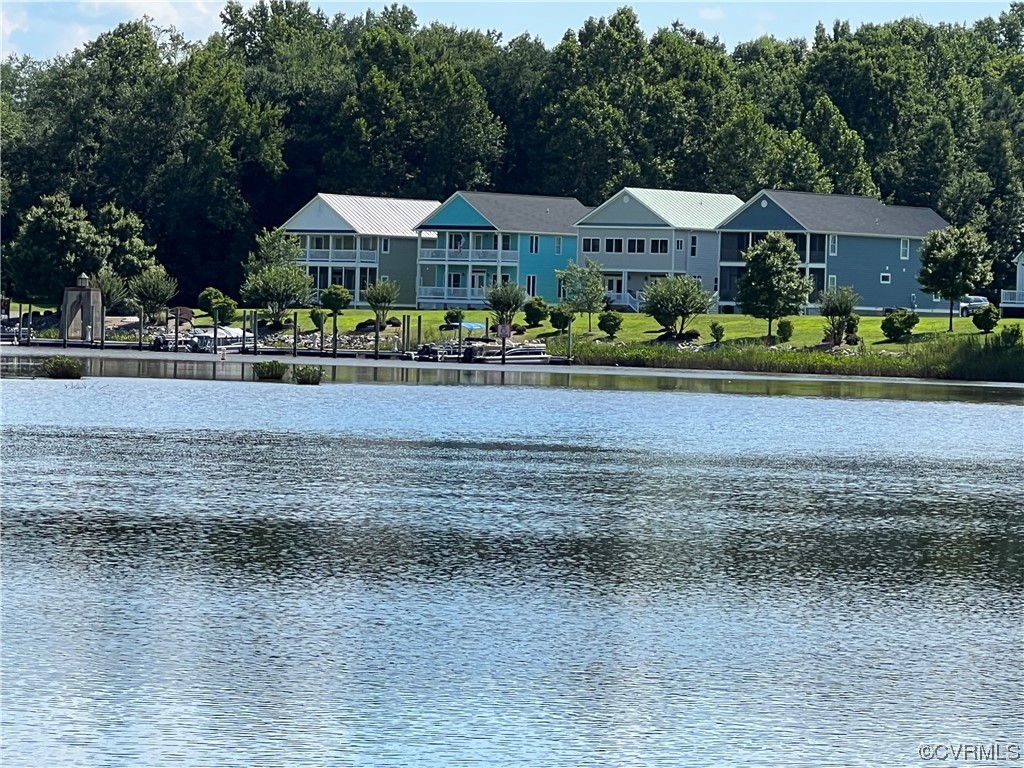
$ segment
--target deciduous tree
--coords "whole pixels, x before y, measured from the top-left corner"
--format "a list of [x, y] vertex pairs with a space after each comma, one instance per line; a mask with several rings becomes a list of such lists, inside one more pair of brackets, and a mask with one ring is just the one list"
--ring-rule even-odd
[[973, 228], [953, 226], [931, 232], [922, 243], [920, 254], [921, 267], [917, 279], [924, 291], [949, 300], [949, 332], [953, 330], [954, 302], [963, 296], [988, 284], [992, 279], [991, 261], [989, 257], [989, 245], [984, 235]]
[[646, 287], [642, 295], [641, 311], [650, 316], [664, 328], [676, 335], [681, 334], [689, 322], [698, 315], [708, 312], [714, 302], [714, 293], [704, 290], [697, 278], [687, 276], [674, 276], [655, 280]]
[[769, 232], [765, 238], [751, 247], [743, 255], [747, 269], [738, 282], [737, 301], [744, 313], [768, 321], [768, 338], [771, 339], [773, 320], [800, 312], [813, 288], [813, 281], [801, 275], [799, 270], [800, 258], [792, 241], [781, 232]]
[[564, 295], [562, 304], [574, 314], [588, 314], [588, 332], [592, 332], [592, 316], [604, 309], [606, 296], [602, 268], [597, 262], [587, 259], [583, 268], [575, 261], [570, 261], [565, 270], [556, 270], [556, 276], [562, 283]]

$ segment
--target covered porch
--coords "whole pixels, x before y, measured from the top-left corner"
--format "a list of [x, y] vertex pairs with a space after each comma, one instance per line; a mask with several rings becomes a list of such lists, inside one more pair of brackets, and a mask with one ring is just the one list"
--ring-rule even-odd
[[450, 306], [482, 306], [485, 300], [486, 290], [491, 286], [501, 283], [518, 282], [518, 267], [511, 267], [461, 264], [461, 265], [421, 263], [418, 270], [417, 303], [421, 308], [442, 308]]
[[1015, 258], [1016, 272], [1015, 288], [1011, 290], [1001, 290], [1000, 306], [1003, 317], [1024, 317], [1024, 250]]

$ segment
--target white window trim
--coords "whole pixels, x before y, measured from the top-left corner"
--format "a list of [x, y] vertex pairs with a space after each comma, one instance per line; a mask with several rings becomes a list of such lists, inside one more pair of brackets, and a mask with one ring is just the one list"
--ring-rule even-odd
[[827, 235], [827, 256], [836, 256], [838, 249], [838, 235], [834, 234]]
[[881, 272], [880, 275], [880, 284], [887, 285], [891, 284], [891, 273], [887, 272]]
[[837, 275], [827, 275], [827, 289], [832, 290], [836, 289], [837, 285]]
[[555, 255], [562, 255], [562, 236], [555, 236]]
[[696, 235], [691, 235], [690, 240], [690, 257], [694, 259], [697, 255], [698, 247], [698, 239]]
[[390, 242], [389, 238], [382, 238], [380, 242], [381, 248], [381, 253], [389, 253], [390, 249]]
[[685, 249], [685, 240], [680, 238], [675, 239], [675, 248], [677, 253], [683, 253]]
[[529, 238], [528, 249], [530, 254], [539, 254], [539, 243], [540, 239], [539, 235], [530, 235]]
[[537, 275], [526, 275], [526, 291], [528, 295], [532, 296], [536, 296], [536, 287]]
[[910, 254], [910, 240], [905, 238], [900, 240], [900, 260], [909, 260]]

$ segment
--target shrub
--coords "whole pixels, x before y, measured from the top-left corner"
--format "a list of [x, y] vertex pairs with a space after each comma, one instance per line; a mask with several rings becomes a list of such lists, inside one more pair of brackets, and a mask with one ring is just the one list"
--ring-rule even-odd
[[1014, 347], [1020, 344], [1024, 335], [1024, 331], [1019, 323], [1012, 325], [1007, 325], [1002, 328], [999, 337], [999, 342], [1001, 346], [1008, 347]]
[[917, 313], [903, 308], [899, 308], [887, 315], [881, 322], [881, 329], [884, 336], [891, 341], [898, 341], [903, 339], [911, 334], [913, 329], [920, 322]]
[[199, 294], [198, 307], [212, 317], [216, 311], [218, 324], [224, 326], [231, 325], [237, 316], [237, 302], [214, 287], [208, 287]]
[[1000, 309], [991, 303], [986, 306], [976, 311], [972, 314], [972, 321], [975, 327], [983, 333], [991, 333], [998, 323], [1000, 319]]
[[444, 316], [445, 323], [449, 325], [456, 325], [460, 323], [464, 320], [465, 314], [464, 310], [460, 308], [453, 308], [448, 310], [447, 310]]
[[612, 311], [605, 311], [599, 317], [598, 328], [610, 338], [614, 338], [622, 326], [623, 318], [620, 313]]
[[778, 338], [781, 343], [787, 343], [792, 337], [794, 328], [792, 321], [785, 319], [778, 320], [777, 329]]
[[84, 365], [80, 360], [71, 357], [60, 355], [47, 358], [40, 364], [39, 369], [42, 374], [53, 379], [81, 379], [84, 373]]
[[552, 327], [560, 331], [565, 331], [569, 326], [572, 316], [571, 312], [564, 308], [560, 305], [550, 308], [549, 316]]
[[318, 385], [321, 381], [323, 374], [323, 369], [319, 366], [295, 366], [292, 371], [292, 378], [297, 384], [310, 385]]
[[678, 338], [682, 338], [683, 339], [691, 342], [695, 342], [701, 338], [701, 335], [699, 331], [691, 328], [686, 330], [681, 333], [676, 334]]
[[724, 339], [726, 332], [725, 327], [717, 321], [712, 321], [710, 325], [710, 332], [715, 342], [718, 343]]
[[846, 322], [844, 331], [846, 335], [857, 334], [859, 327], [860, 318], [859, 314], [853, 313], [846, 317]]
[[318, 331], [323, 332], [325, 323], [329, 313], [324, 309], [319, 307], [315, 307], [309, 310], [310, 319]]
[[532, 328], [540, 326], [544, 320], [548, 318], [551, 310], [546, 302], [543, 298], [538, 296], [531, 299], [525, 303], [523, 309], [527, 325]]
[[269, 361], [261, 361], [253, 364], [253, 371], [257, 379], [262, 380], [282, 380], [289, 367], [280, 361], [274, 360]]

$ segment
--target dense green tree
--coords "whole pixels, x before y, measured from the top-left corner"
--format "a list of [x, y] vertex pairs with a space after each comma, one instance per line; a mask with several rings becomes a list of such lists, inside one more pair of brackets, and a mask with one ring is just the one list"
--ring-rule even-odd
[[984, 235], [972, 228], [952, 226], [931, 232], [922, 243], [920, 254], [921, 267], [917, 279], [924, 291], [949, 300], [949, 332], [953, 330], [954, 302], [988, 283], [992, 278], [989, 245]]
[[79, 274], [95, 275], [104, 264], [108, 251], [108, 244], [89, 220], [84, 209], [72, 205], [67, 194], [60, 193], [42, 197], [38, 204], [27, 211], [17, 236], [11, 244], [6, 266], [17, 296], [36, 301], [60, 303], [65, 288], [74, 285]]
[[691, 320], [701, 314], [707, 313], [714, 304], [715, 298], [713, 293], [705, 290], [696, 278], [688, 276], [673, 276], [655, 280], [646, 287], [642, 295], [641, 311], [651, 317], [662, 327], [679, 336]]
[[214, 287], [207, 287], [198, 296], [197, 306], [212, 318], [216, 318], [217, 324], [226, 326], [231, 325], [237, 316], [238, 306], [235, 300]]
[[261, 307], [267, 310], [272, 324], [276, 326], [282, 325], [284, 316], [289, 308], [308, 304], [312, 294], [312, 279], [301, 265], [295, 264], [276, 263], [248, 273], [241, 287], [242, 298], [250, 306]]
[[582, 268], [575, 260], [569, 261], [565, 270], [556, 270], [556, 277], [561, 281], [564, 294], [562, 305], [570, 310], [572, 314], [588, 314], [588, 332], [592, 332], [592, 315], [604, 309], [606, 297], [602, 267], [596, 262], [588, 258]]
[[129, 309], [129, 295], [127, 285], [123, 278], [108, 265], [104, 265], [97, 273], [91, 276], [90, 284], [100, 290], [103, 304], [104, 314], [109, 315], [120, 314]]
[[97, 219], [97, 229], [108, 245], [107, 263], [118, 275], [127, 280], [156, 265], [155, 246], [145, 240], [143, 232], [144, 228], [141, 219], [131, 211], [126, 211], [111, 202], [100, 209]]
[[744, 313], [768, 321], [768, 339], [772, 338], [772, 325], [774, 320], [801, 312], [813, 287], [812, 280], [801, 275], [799, 268], [800, 258], [793, 242], [781, 232], [769, 232], [766, 237], [743, 253], [746, 268], [738, 283], [737, 301]]
[[171, 300], [178, 292], [178, 283], [176, 279], [168, 275], [166, 269], [160, 264], [148, 268], [126, 282], [129, 297], [142, 311], [150, 321], [155, 320], [160, 312], [166, 308]]
[[291, 266], [298, 263], [303, 256], [303, 252], [298, 239], [281, 228], [276, 228], [272, 230], [264, 230], [256, 236], [257, 251], [250, 251], [247, 262], [244, 266], [246, 274], [252, 274], [270, 266], [281, 265]]
[[818, 98], [810, 112], [805, 117], [801, 132], [814, 145], [825, 171], [831, 179], [834, 192], [838, 194], [877, 196], [879, 190], [872, 179], [870, 169], [864, 158], [864, 143], [854, 130], [849, 127], [842, 115], [827, 95]]
[[[491, 312], [496, 324], [500, 326], [511, 326], [517, 313], [521, 310], [527, 299], [526, 290], [516, 282], [494, 284], [485, 291], [485, 306]], [[504, 366], [506, 360], [506, 351], [507, 335], [501, 335], [501, 361]]]

